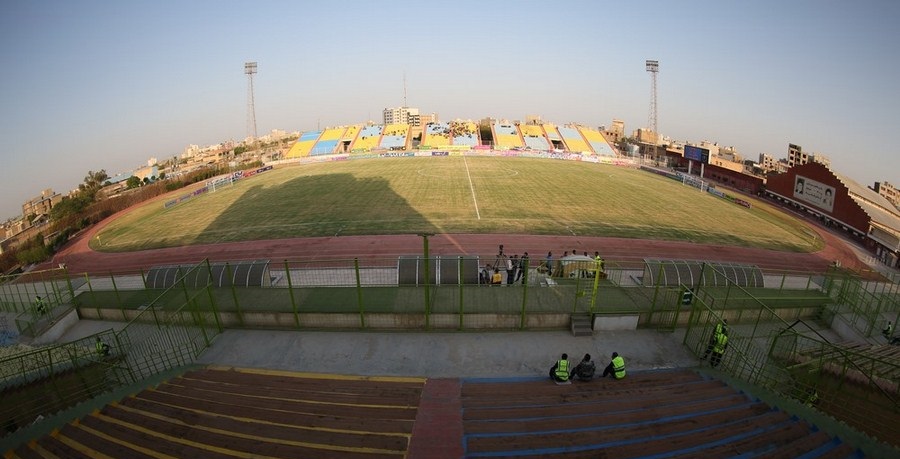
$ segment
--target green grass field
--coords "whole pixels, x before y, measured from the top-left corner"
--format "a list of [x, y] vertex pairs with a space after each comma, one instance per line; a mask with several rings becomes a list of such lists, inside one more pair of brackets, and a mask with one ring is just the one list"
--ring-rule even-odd
[[[149, 202], [110, 223], [90, 243], [95, 250], [121, 251], [246, 240], [340, 235], [439, 233], [490, 233], [584, 235], [691, 241], [802, 252], [821, 249], [823, 243], [806, 225], [755, 199], [751, 210], [665, 178], [629, 168], [579, 162], [524, 158], [448, 156], [444, 157], [363, 159], [278, 168], [164, 210], [162, 199]], [[182, 189], [166, 199], [187, 193]]]

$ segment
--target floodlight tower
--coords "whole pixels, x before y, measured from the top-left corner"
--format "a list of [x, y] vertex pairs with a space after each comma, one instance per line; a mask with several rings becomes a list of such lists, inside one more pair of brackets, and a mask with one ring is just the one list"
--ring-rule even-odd
[[255, 141], [257, 137], [257, 129], [255, 113], [253, 80], [253, 75], [257, 73], [257, 62], [245, 62], [245, 73], [248, 77], [248, 95], [247, 118], [247, 126], [248, 136], [252, 138]]
[[657, 75], [659, 71], [659, 64], [657, 60], [646, 60], [646, 71], [651, 74], [651, 94], [649, 112], [648, 127], [654, 134], [658, 134], [657, 119]]

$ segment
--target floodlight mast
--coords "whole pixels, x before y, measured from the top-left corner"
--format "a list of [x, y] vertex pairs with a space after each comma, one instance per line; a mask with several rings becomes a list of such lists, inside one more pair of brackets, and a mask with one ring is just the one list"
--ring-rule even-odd
[[257, 137], [257, 129], [255, 113], [253, 75], [257, 73], [257, 62], [246, 62], [244, 72], [248, 77], [248, 95], [247, 118], [247, 134], [254, 142]]
[[648, 127], [654, 134], [658, 134], [657, 117], [657, 75], [659, 71], [659, 64], [657, 60], [646, 60], [646, 71], [650, 73], [651, 77], [651, 94], [649, 111], [648, 122], [649, 126]]

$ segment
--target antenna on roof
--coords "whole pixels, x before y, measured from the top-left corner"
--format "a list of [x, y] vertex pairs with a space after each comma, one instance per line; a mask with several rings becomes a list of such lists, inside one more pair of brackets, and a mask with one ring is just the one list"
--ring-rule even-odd
[[403, 107], [408, 107], [407, 102], [407, 90], [406, 79], [405, 70], [403, 73], [403, 96], [404, 100], [403, 103]]

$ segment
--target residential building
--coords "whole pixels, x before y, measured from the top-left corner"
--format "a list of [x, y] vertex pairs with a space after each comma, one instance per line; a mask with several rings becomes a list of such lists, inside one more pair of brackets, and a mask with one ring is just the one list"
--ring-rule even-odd
[[396, 107], [394, 108], [385, 108], [383, 111], [383, 122], [385, 125], [390, 124], [408, 124], [411, 126], [423, 126], [429, 123], [437, 122], [437, 115], [434, 113], [424, 115], [420, 114], [419, 109], [410, 107]]
[[45, 189], [40, 193], [42, 194], [25, 202], [22, 206], [22, 214], [27, 220], [32, 220], [37, 217], [49, 215], [49, 213], [53, 206], [60, 202], [63, 196], [60, 194], [55, 192], [51, 189]]
[[884, 181], [886, 182], [875, 182], [872, 188], [874, 191], [883, 196], [896, 207], [900, 209], [900, 190], [896, 189], [891, 183]]

